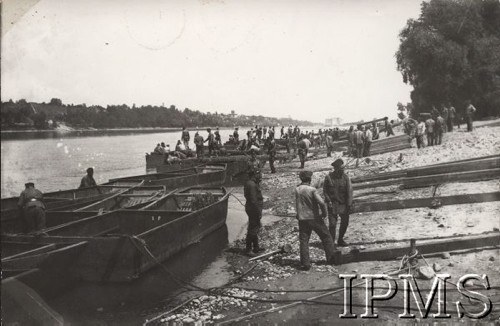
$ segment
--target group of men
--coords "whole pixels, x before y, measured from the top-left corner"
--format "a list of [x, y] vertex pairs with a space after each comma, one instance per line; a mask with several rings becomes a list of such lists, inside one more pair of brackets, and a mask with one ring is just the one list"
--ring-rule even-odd
[[[35, 188], [35, 184], [32, 181], [25, 183], [25, 189], [20, 194], [17, 205], [18, 207], [19, 215], [22, 227], [24, 233], [38, 232], [46, 228], [46, 216], [45, 212], [46, 208], [42, 191]], [[86, 170], [87, 174], [81, 179], [79, 189], [97, 186], [95, 179], [93, 177], [94, 169], [91, 167]]]
[[[350, 179], [344, 171], [344, 163], [342, 159], [337, 159], [332, 164], [334, 170], [327, 174], [324, 181], [323, 192], [324, 200], [320, 195], [315, 187], [311, 186], [313, 172], [305, 170], [300, 172], [299, 177], [301, 182], [295, 189], [295, 200], [299, 232], [301, 270], [308, 270], [312, 267], [309, 254], [309, 242], [312, 231], [319, 235], [325, 252], [327, 263], [331, 264], [336, 263], [336, 256], [338, 252], [335, 246], [348, 246], [344, 239], [349, 223], [349, 219], [353, 198], [353, 191]], [[261, 225], [263, 202], [263, 197], [261, 189], [262, 174], [258, 167], [249, 170], [249, 179], [244, 186], [245, 210], [248, 216], [248, 224], [246, 240], [245, 254], [252, 257], [266, 250], [259, 242], [259, 232]], [[340, 225], [337, 239], [337, 223], [340, 217]], [[324, 221], [328, 216], [328, 227]]]
[[[458, 117], [456, 109], [449, 103], [446, 105], [442, 104], [439, 111], [434, 105], [430, 114], [424, 114], [420, 116], [415, 128], [415, 135], [418, 149], [427, 146], [433, 146], [442, 144], [443, 133], [449, 132], [453, 131], [453, 126], [456, 122], [458, 128], [460, 128], [461, 119]], [[476, 108], [471, 104], [470, 100], [466, 101], [465, 116], [467, 127], [467, 131], [471, 132], [473, 128], [473, 118]], [[425, 144], [424, 138], [427, 138], [427, 144]]]

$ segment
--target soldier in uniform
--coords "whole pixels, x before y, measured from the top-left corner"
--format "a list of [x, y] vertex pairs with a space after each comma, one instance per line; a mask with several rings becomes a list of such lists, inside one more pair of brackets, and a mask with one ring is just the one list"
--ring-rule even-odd
[[339, 215], [341, 220], [339, 231], [338, 246], [345, 246], [347, 245], [343, 239], [349, 223], [349, 216], [352, 204], [353, 196], [353, 191], [350, 178], [344, 171], [344, 163], [342, 159], [337, 159], [332, 164], [334, 171], [326, 175], [323, 186], [323, 192], [328, 209], [329, 229], [331, 235], [334, 242], [336, 238], [336, 227]]
[[234, 140], [235, 144], [238, 144], [239, 142], [239, 136], [238, 129], [240, 128], [236, 127], [235, 128], [235, 129], [233, 133]]
[[215, 142], [217, 146], [221, 146], [222, 145], [221, 138], [219, 131], [219, 128], [217, 127], [215, 132], [214, 133], [215, 138]]
[[268, 144], [269, 164], [270, 164], [271, 173], [276, 173], [275, 167], [274, 164], [276, 157], [276, 144], [274, 139], [272, 138], [270, 138], [270, 140]]
[[252, 170], [248, 172], [250, 178], [246, 183], [244, 187], [244, 195], [246, 200], [245, 207], [245, 211], [248, 216], [248, 225], [246, 239], [246, 245], [245, 254], [252, 257], [266, 249], [262, 248], [259, 244], [258, 234], [261, 227], [261, 223], [263, 204], [263, 196], [260, 188], [260, 184], [262, 177], [260, 170]]
[[45, 228], [45, 206], [43, 200], [43, 193], [37, 189], [35, 187], [33, 182], [29, 182], [25, 184], [25, 190], [22, 191], [19, 197], [18, 205], [23, 226], [24, 232], [29, 233], [27, 232], [37, 231], [41, 230]]
[[203, 149], [204, 141], [202, 136], [197, 132], [195, 134], [194, 141], [196, 148], [196, 154], [197, 158], [201, 158], [203, 155]]
[[250, 174], [256, 171], [260, 171], [261, 169], [260, 163], [258, 159], [257, 158], [257, 153], [255, 149], [253, 148], [252, 147], [249, 151], [250, 155], [250, 159], [247, 162], [247, 172], [250, 176]]
[[95, 180], [93, 177], [94, 171], [92, 167], [90, 167], [86, 170], [87, 174], [83, 177], [82, 177], [79, 189], [84, 188], [92, 187], [97, 185]]
[[207, 130], [208, 134], [207, 139], [204, 140], [204, 142], [208, 142], [209, 156], [212, 156], [212, 153], [215, 152], [215, 139], [214, 135], [211, 131], [211, 128], [207, 128]]

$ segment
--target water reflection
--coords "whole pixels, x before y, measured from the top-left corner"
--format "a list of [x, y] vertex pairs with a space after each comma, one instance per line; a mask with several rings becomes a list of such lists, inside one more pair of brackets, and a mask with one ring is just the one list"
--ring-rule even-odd
[[[101, 284], [97, 283], [82, 283], [76, 286], [70, 291], [53, 300], [49, 300], [49, 304], [64, 317], [65, 321], [70, 323], [81, 322], [89, 323], [106, 320], [121, 323], [125, 322], [133, 324], [141, 323], [144, 319], [141, 315], [153, 310], [159, 309], [171, 298], [182, 290], [182, 286], [177, 283], [160, 267], [156, 267], [133, 282], [124, 284], [108, 283]], [[228, 230], [225, 226], [205, 237], [202, 241], [187, 248], [164, 263], [166, 268], [186, 281], [192, 281], [203, 287], [215, 286], [215, 284], [227, 282], [231, 276], [225, 269], [227, 264], [222, 254], [228, 243]], [[207, 274], [199, 280], [193, 280], [198, 274]]]

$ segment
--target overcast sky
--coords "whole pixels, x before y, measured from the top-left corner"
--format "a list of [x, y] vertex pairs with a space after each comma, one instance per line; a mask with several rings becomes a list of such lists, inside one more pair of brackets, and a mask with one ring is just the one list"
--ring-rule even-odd
[[182, 109], [229, 113], [232, 109], [239, 113], [294, 118], [320, 122], [329, 117], [340, 117], [346, 120], [368, 119], [386, 116], [395, 117], [397, 101], [408, 102], [411, 88], [403, 83], [394, 56], [399, 44], [398, 34], [408, 19], [419, 17], [420, 0], [314, 0], [310, 1], [224, 0], [41, 0], [28, 9], [22, 18], [3, 17], [4, 31], [2, 39], [2, 100], [23, 98], [29, 101], [47, 102], [55, 96], [65, 103], [151, 105], [173, 104]]

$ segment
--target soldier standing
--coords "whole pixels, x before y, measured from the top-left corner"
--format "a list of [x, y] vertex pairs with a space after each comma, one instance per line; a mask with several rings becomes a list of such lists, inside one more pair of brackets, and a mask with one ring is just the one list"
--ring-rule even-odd
[[203, 150], [204, 140], [202, 136], [197, 132], [195, 134], [194, 141], [196, 148], [196, 154], [197, 158], [199, 158], [203, 157]]
[[29, 233], [27, 232], [38, 231], [44, 229], [46, 225], [45, 222], [45, 206], [43, 200], [43, 193], [37, 189], [35, 187], [33, 182], [29, 182], [25, 184], [25, 190], [22, 191], [19, 197], [18, 205], [23, 226], [24, 232]]
[[268, 146], [269, 161], [271, 172], [272, 174], [276, 173], [275, 167], [274, 164], [276, 156], [276, 144], [274, 139], [272, 138], [271, 137]]
[[245, 207], [245, 211], [248, 217], [248, 223], [246, 239], [246, 245], [245, 254], [251, 257], [255, 256], [256, 254], [265, 250], [264, 248], [259, 245], [258, 233], [259, 233], [261, 227], [261, 223], [263, 204], [263, 198], [260, 186], [262, 178], [261, 172], [258, 170], [249, 171], [249, 178], [244, 187], [244, 195], [246, 200]]
[[215, 150], [215, 138], [212, 132], [211, 133], [211, 128], [207, 128], [207, 130], [208, 134], [207, 139], [204, 140], [204, 142], [208, 142], [209, 156], [213, 155], [212, 154]]
[[350, 179], [344, 171], [345, 166], [342, 159], [337, 159], [331, 164], [335, 170], [326, 175], [323, 187], [323, 192], [328, 209], [329, 229], [331, 235], [334, 242], [336, 238], [336, 227], [339, 215], [341, 220], [339, 231], [339, 236], [337, 244], [340, 246], [348, 246], [343, 239], [349, 224], [349, 216], [352, 204], [353, 196], [353, 191]]

